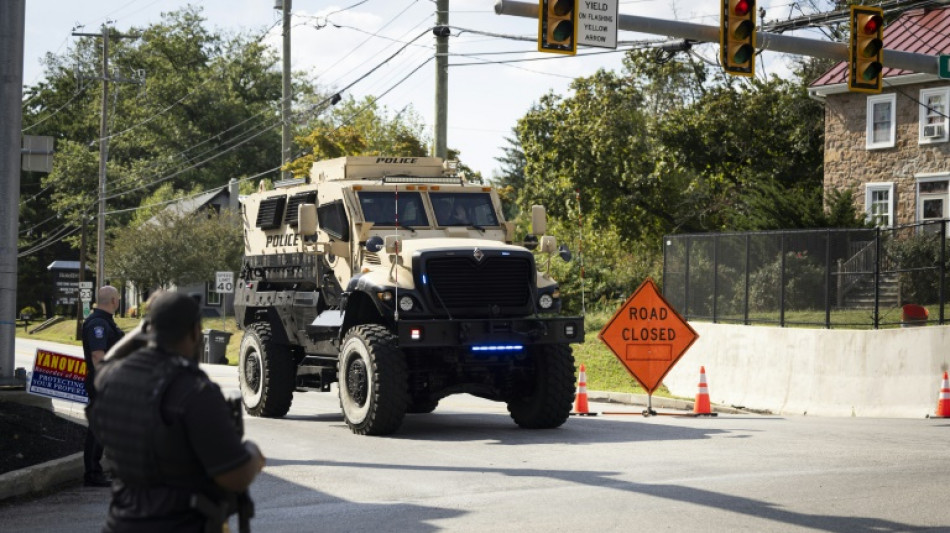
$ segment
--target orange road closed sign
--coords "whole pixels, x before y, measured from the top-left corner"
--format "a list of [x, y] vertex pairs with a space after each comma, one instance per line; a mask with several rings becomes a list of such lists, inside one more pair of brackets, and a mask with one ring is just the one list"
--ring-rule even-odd
[[658, 388], [663, 378], [699, 336], [661, 295], [652, 279], [647, 278], [601, 330], [598, 337], [615, 355], [637, 381], [651, 394]]

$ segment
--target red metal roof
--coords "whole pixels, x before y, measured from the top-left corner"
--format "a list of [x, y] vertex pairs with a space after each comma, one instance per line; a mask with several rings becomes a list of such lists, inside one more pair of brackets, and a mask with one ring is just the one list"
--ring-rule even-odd
[[[950, 7], [917, 9], [907, 11], [894, 21], [884, 27], [884, 48], [894, 50], [931, 55], [950, 54]], [[812, 83], [812, 87], [847, 83], [848, 71], [848, 62], [844, 61], [837, 64]], [[884, 78], [908, 74], [911, 71], [884, 67], [883, 74]]]

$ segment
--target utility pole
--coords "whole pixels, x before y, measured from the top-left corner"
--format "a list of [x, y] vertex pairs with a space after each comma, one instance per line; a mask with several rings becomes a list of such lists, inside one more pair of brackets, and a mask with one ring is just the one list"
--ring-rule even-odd
[[[282, 77], [282, 103], [281, 107], [282, 129], [281, 160], [282, 164], [288, 164], [292, 158], [291, 117], [292, 92], [291, 79], [291, 16], [292, 0], [278, 0], [275, 8], [279, 7], [282, 11], [283, 23]], [[288, 180], [292, 178], [291, 172], [284, 170], [281, 174], [281, 180]]]
[[17, 280], [17, 257], [21, 159], [22, 102], [25, 8], [25, 0], [0, 0], [0, 385], [15, 385], [19, 382], [14, 378]]
[[[437, 22], [433, 32], [436, 37], [436, 53], [435, 124], [434, 157], [447, 158], [447, 109], [448, 87], [448, 39], [450, 35], [449, 20], [449, 0], [437, 0]], [[537, 5], [534, 11], [537, 15]]]
[[[102, 60], [101, 75], [102, 87], [100, 133], [98, 216], [97, 247], [96, 288], [103, 285], [106, 281], [105, 270], [105, 215], [107, 182], [106, 167], [108, 156], [108, 106], [109, 82], [122, 80], [110, 78], [109, 74], [109, 49], [110, 29], [104, 24], [99, 34], [73, 32], [72, 36], [101, 37], [102, 41]], [[138, 35], [125, 35], [116, 33], [111, 36], [117, 39], [126, 38], [138, 38]], [[98, 289], [93, 291], [98, 295]]]
[[[701, 42], [719, 43], [720, 27], [621, 14], [618, 18], [617, 29], [680, 38]], [[824, 41], [757, 31], [756, 48], [764, 50], [844, 61], [848, 60], [848, 44]], [[885, 49], [883, 65], [921, 73], [938, 75], [938, 56]], [[499, 0], [495, 5], [495, 14], [515, 16], [538, 19], [538, 4], [506, 0]]]
[[[81, 216], [81, 231], [79, 269], [79, 280], [80, 292], [85, 281], [86, 265], [86, 256], [87, 216], [84, 211]], [[81, 299], [77, 299], [76, 308], [77, 306], [77, 316], [75, 340], [82, 340], [81, 328], [82, 328], [84, 305]]]

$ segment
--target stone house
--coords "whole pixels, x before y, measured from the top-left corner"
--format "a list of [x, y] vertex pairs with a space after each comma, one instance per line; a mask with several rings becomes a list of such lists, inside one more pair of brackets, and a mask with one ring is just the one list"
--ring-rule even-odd
[[[888, 227], [950, 217], [950, 80], [884, 66], [884, 88], [880, 94], [866, 94], [847, 91], [848, 62], [840, 62], [821, 76], [809, 88], [809, 95], [825, 104], [824, 188], [826, 199], [831, 190], [853, 189], [858, 207], [878, 226]], [[910, 9], [884, 27], [884, 45], [887, 49], [931, 55], [950, 54], [950, 7]]]

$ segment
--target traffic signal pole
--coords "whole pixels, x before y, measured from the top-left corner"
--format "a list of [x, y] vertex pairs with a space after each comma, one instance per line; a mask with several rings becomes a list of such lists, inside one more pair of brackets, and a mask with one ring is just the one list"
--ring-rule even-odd
[[[716, 26], [709, 26], [683, 22], [620, 14], [617, 23], [620, 30], [679, 38], [700, 42], [720, 43], [720, 28]], [[756, 38], [756, 48], [776, 52], [845, 61], [849, 60], [849, 48], [847, 43], [839, 43], [763, 32], [759, 31]], [[883, 66], [929, 74], [938, 75], [938, 56], [884, 49]], [[499, 0], [495, 5], [495, 14], [537, 19], [539, 12], [538, 3], [532, 3], [504, 0]]]

